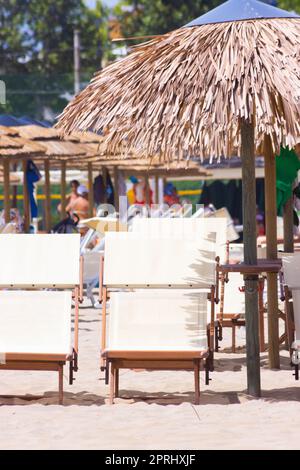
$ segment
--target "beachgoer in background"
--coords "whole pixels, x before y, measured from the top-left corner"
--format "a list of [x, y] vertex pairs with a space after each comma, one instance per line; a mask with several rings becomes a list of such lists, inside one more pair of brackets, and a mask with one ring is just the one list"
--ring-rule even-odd
[[164, 203], [169, 205], [170, 206], [177, 204], [180, 204], [180, 199], [178, 195], [176, 187], [171, 183], [170, 182], [166, 184], [164, 190]]
[[[78, 188], [80, 185], [79, 181], [77, 180], [72, 180], [70, 183], [71, 192], [67, 195], [66, 200], [66, 205], [68, 206], [78, 198]], [[61, 212], [62, 208], [60, 203], [57, 208], [58, 212]]]
[[77, 198], [73, 198], [66, 208], [66, 211], [71, 213], [72, 214], [76, 214], [79, 218], [81, 220], [86, 218], [90, 215], [89, 214], [88, 189], [83, 185], [79, 185], [77, 188], [77, 194], [78, 194]]
[[105, 203], [109, 204], [114, 205], [114, 190], [112, 182], [110, 176], [109, 172], [107, 170], [106, 177], [106, 185], [105, 187], [103, 175], [99, 174], [95, 179], [93, 184], [94, 198], [96, 205], [104, 204]]
[[[135, 177], [133, 176], [129, 178], [133, 185], [131, 189], [127, 192], [127, 196], [129, 204], [145, 205], [147, 201], [147, 196], [146, 192], [147, 190], [147, 185], [145, 179], [139, 180]], [[153, 192], [149, 186], [149, 203], [152, 204], [153, 202]]]
[[129, 205], [131, 205], [135, 204], [135, 186], [138, 182], [138, 180], [136, 177], [132, 176], [129, 179], [132, 184], [132, 186], [127, 192], [127, 196]]

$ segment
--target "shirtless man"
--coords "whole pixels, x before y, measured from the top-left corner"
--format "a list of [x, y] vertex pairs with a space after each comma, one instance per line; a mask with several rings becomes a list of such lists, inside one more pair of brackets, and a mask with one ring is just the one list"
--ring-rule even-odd
[[[66, 202], [67, 206], [68, 206], [78, 198], [78, 193], [77, 191], [80, 184], [78, 180], [73, 180], [70, 182], [71, 192], [66, 197]], [[57, 208], [58, 212], [60, 213], [62, 208], [61, 207], [61, 203], [60, 203]]]
[[77, 189], [77, 197], [70, 201], [66, 208], [66, 211], [71, 213], [72, 214], [76, 214], [79, 218], [81, 220], [89, 217], [89, 212], [88, 191], [85, 185], [79, 185]]

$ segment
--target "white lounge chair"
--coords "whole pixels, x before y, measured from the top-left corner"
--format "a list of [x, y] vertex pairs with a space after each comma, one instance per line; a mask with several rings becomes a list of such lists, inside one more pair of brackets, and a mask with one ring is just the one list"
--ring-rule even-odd
[[289, 254], [287, 254], [282, 257], [284, 280], [285, 287], [284, 285], [286, 307], [287, 325], [287, 333], [292, 365], [295, 369], [295, 376], [296, 380], [299, 380], [300, 344], [300, 253]]
[[[0, 277], [0, 370], [30, 370], [57, 371], [59, 375], [59, 403], [63, 403], [63, 367], [66, 361], [70, 361], [70, 383], [73, 383], [73, 372], [77, 370], [78, 348], [79, 297], [80, 275], [80, 234], [65, 235], [25, 235], [0, 235], [1, 268]], [[74, 335], [72, 339], [71, 326], [72, 295], [75, 303]]]
[[[189, 235], [174, 232], [172, 236], [167, 232], [153, 235], [140, 232], [122, 233], [110, 233], [106, 235], [104, 270], [102, 325], [102, 356], [105, 360], [105, 365], [107, 372], [110, 364], [110, 403], [113, 403], [114, 397], [118, 395], [118, 376], [120, 368], [173, 369], [194, 370], [195, 380], [195, 402], [199, 403], [199, 377], [200, 363], [204, 360], [206, 368], [206, 382], [212, 366], [212, 359], [214, 343], [214, 327], [209, 329], [209, 340], [207, 340], [207, 297], [211, 299], [209, 318], [209, 324], [214, 325], [215, 278], [215, 233], [203, 228], [196, 234], [190, 231]], [[106, 325], [107, 299], [110, 298], [108, 336]]]

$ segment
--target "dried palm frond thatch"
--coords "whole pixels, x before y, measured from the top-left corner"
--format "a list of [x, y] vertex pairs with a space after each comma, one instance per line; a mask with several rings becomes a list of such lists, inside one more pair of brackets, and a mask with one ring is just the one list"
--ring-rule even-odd
[[[22, 125], [24, 126], [19, 126], [15, 128], [11, 128], [10, 127], [11, 131], [15, 131], [22, 137], [31, 140], [60, 140], [62, 137], [60, 132], [53, 127], [47, 128], [37, 125]], [[74, 142], [79, 142], [80, 139], [74, 135], [67, 135], [64, 140]]]
[[162, 161], [197, 156], [210, 158], [223, 156], [228, 157], [237, 152], [240, 146], [240, 118], [250, 119], [255, 125], [255, 138], [256, 152], [260, 153], [264, 135], [270, 134], [273, 150], [277, 152], [281, 144], [293, 147], [300, 138], [300, 20], [279, 18], [212, 24], [178, 29], [139, 46], [127, 57], [109, 66], [94, 77], [88, 87], [69, 104], [61, 115], [58, 127], [66, 134], [74, 131], [91, 129], [104, 132], [108, 153], [116, 153], [125, 141], [127, 152], [137, 151], [146, 156], [159, 155]]

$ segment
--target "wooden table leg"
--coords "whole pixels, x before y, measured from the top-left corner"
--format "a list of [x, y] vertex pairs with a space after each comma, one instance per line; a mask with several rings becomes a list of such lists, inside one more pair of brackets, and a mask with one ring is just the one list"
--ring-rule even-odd
[[236, 351], [236, 326], [233, 320], [232, 325], [232, 353], [235, 353]]
[[110, 389], [109, 404], [112, 405], [114, 404], [115, 385], [115, 368], [113, 360], [110, 365]]
[[194, 371], [195, 389], [195, 405], [199, 405], [200, 401], [200, 362], [199, 360], [195, 360], [194, 363]]
[[116, 367], [114, 372], [115, 374], [115, 397], [118, 397], [119, 395], [119, 369], [117, 368]]
[[59, 404], [62, 405], [63, 403], [63, 365], [61, 364], [59, 364], [58, 372], [59, 376]]

